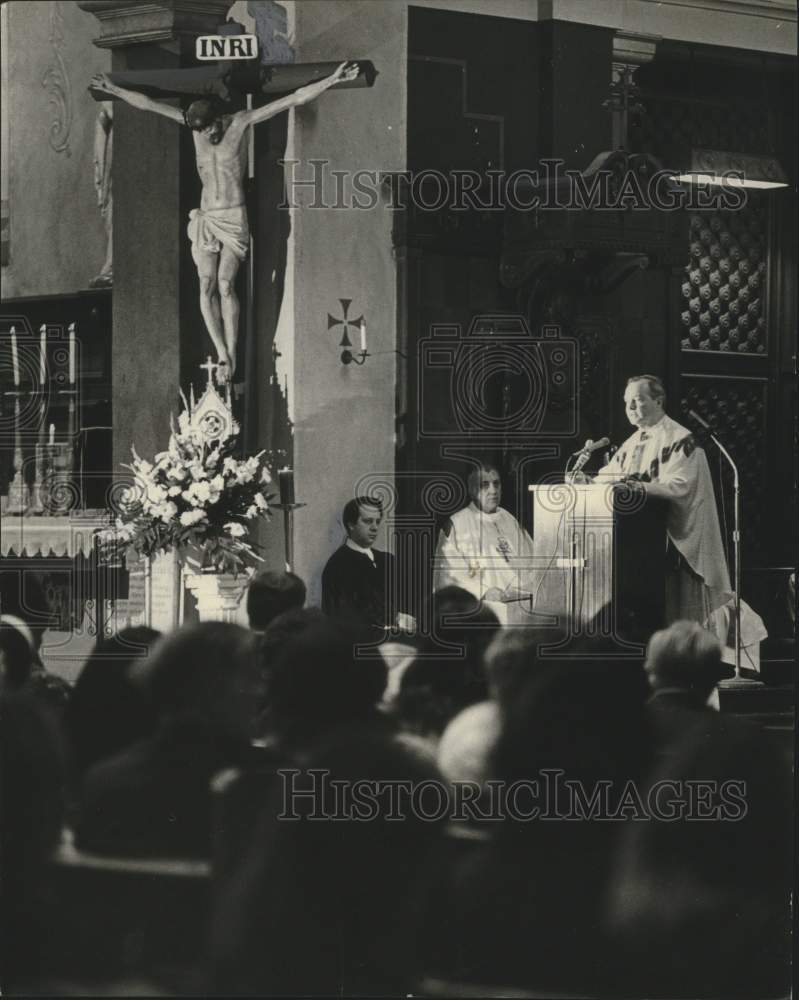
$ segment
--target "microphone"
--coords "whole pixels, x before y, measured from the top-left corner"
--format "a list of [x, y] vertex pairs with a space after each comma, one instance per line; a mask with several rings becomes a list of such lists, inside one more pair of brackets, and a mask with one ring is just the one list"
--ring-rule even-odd
[[692, 409], [689, 409], [687, 412], [688, 416], [694, 420], [707, 431], [712, 434], [712, 429], [708, 423], [699, 415]]
[[583, 455], [589, 455], [596, 450], [598, 450], [610, 444], [610, 441], [608, 437], [604, 437], [595, 442], [591, 439], [588, 439], [582, 449], [573, 453], [573, 457], [577, 457]]

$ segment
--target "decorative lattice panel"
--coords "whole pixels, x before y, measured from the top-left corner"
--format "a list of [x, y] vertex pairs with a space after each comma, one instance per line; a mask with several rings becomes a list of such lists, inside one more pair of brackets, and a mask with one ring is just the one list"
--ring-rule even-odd
[[[763, 552], [768, 525], [767, 499], [766, 384], [762, 379], [721, 379], [713, 377], [683, 376], [682, 408], [684, 415], [691, 408], [706, 420], [738, 465], [741, 484], [742, 518], [742, 543], [745, 552], [756, 556]], [[723, 514], [726, 508], [726, 523], [728, 539], [732, 530], [733, 511], [731, 477], [725, 470], [720, 479], [717, 447], [698, 432], [697, 437], [704, 444], [716, 486], [717, 497], [721, 500], [722, 490], [726, 506], [719, 504]], [[692, 427], [692, 421], [686, 415], [683, 422]]]
[[[766, 333], [766, 279], [767, 215], [765, 198], [749, 190], [743, 209], [695, 212], [690, 215], [690, 229], [680, 307], [680, 335], [682, 350], [765, 355], [768, 348]], [[754, 153], [769, 148], [767, 117], [757, 102], [733, 99], [724, 104], [644, 95], [643, 110], [636, 120], [632, 138], [634, 147], [655, 156], [666, 166], [674, 166], [675, 154], [684, 155], [691, 146]]]
[[721, 210], [711, 213], [695, 213], [690, 216], [689, 257], [681, 287], [681, 345], [684, 350], [694, 350], [765, 354], [767, 349], [765, 305], [766, 279], [766, 209], [762, 200], [750, 196], [745, 207], [737, 211]]
[[722, 103], [655, 96], [643, 93], [643, 112], [636, 119], [632, 139], [636, 148], [654, 155], [666, 165], [674, 150], [698, 147], [756, 153], [769, 148], [768, 123], [761, 104], [755, 101], [737, 100]]

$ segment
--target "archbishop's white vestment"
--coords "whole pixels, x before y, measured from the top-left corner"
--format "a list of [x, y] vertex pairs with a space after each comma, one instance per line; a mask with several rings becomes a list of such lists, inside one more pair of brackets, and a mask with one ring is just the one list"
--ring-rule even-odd
[[500, 507], [493, 513], [485, 513], [472, 503], [453, 515], [440, 533], [435, 561], [434, 586], [435, 591], [447, 585], [458, 585], [481, 599], [489, 589], [496, 588], [504, 593], [511, 589], [530, 591], [530, 577], [533, 564], [533, 546], [529, 535], [509, 512]]
[[669, 617], [686, 617], [706, 624], [711, 613], [726, 604], [733, 596], [719, 524], [712, 480], [704, 451], [697, 444], [691, 432], [666, 415], [654, 426], [639, 429], [624, 442], [607, 465], [598, 471], [597, 480], [608, 481], [635, 476], [660, 488], [651, 492], [670, 501], [667, 516], [667, 535], [690, 572], [678, 574], [676, 608]]

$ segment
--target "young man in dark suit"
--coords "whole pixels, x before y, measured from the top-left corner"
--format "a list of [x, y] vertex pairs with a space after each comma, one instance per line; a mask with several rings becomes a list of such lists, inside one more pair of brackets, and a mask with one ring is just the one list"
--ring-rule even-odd
[[326, 614], [368, 626], [389, 627], [396, 623], [396, 584], [394, 555], [374, 547], [383, 514], [381, 501], [375, 497], [361, 496], [348, 501], [342, 512], [342, 519], [347, 535], [343, 545], [329, 558], [322, 575], [322, 607]]

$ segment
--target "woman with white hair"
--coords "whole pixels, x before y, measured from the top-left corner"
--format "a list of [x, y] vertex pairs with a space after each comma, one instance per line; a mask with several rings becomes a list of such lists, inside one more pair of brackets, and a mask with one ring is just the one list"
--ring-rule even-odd
[[647, 648], [645, 670], [655, 698], [689, 708], [704, 708], [712, 692], [720, 680], [733, 676], [734, 670], [722, 661], [722, 649], [717, 639], [694, 621], [678, 620], [667, 628], [653, 634]]

